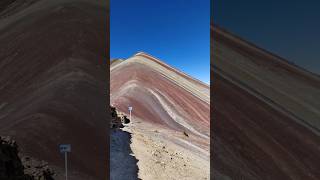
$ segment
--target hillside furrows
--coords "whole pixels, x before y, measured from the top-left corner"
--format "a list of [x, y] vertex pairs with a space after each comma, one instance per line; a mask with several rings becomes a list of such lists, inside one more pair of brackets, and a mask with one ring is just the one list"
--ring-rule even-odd
[[106, 6], [98, 6], [96, 1], [55, 1], [45, 0], [24, 9], [23, 15], [13, 15], [5, 20], [1, 20], [0, 41], [0, 128], [2, 134], [11, 136], [21, 143], [21, 151], [34, 157], [45, 160], [56, 168], [57, 175], [62, 177], [64, 162], [58, 151], [59, 144], [68, 143], [72, 145], [73, 152], [69, 159], [72, 164], [70, 171], [70, 179], [105, 179], [106, 159], [106, 131], [108, 127], [106, 105], [108, 88], [106, 83], [108, 78], [106, 59]]
[[[306, 126], [303, 121], [312, 122], [312, 116], [309, 112], [315, 112], [319, 111], [316, 99], [310, 99], [309, 94], [316, 96], [319, 91], [314, 83], [317, 77], [293, 66], [275, 56], [268, 54], [262, 53], [260, 49], [244, 42], [240, 39], [216, 28], [217, 33], [211, 30], [212, 38], [211, 71], [211, 77], [214, 83], [212, 100], [214, 109], [214, 113], [212, 125], [213, 133], [211, 137], [214, 144], [211, 153], [214, 157], [212, 166], [216, 172], [213, 177], [224, 179], [312, 179], [320, 179], [317, 171], [320, 167], [319, 154], [320, 138], [313, 128]], [[279, 98], [284, 91], [287, 99]], [[293, 99], [297, 100], [298, 104], [293, 103]], [[306, 91], [297, 91], [302, 88]], [[308, 106], [313, 107], [308, 110]], [[313, 123], [312, 126], [317, 126]]]
[[[126, 105], [131, 103], [135, 108], [135, 115], [142, 119], [166, 125], [174, 129], [185, 129], [190, 131], [199, 135], [199, 132], [206, 134], [208, 137], [208, 129], [206, 129], [209, 123], [209, 105], [196, 98], [192, 93], [187, 92], [182, 88], [169, 80], [147, 66], [139, 63], [133, 63], [128, 66], [119, 67], [111, 72], [111, 102], [118, 106], [122, 111], [126, 112]], [[125, 77], [122, 73], [126, 73]]]

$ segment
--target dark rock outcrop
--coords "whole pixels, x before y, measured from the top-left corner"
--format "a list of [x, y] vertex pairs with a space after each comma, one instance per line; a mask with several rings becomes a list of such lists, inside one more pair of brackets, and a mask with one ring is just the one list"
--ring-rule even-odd
[[14, 141], [7, 137], [0, 137], [0, 179], [31, 179], [31, 177], [25, 174], [24, 173], [24, 166], [23, 166], [19, 156], [18, 155], [18, 147], [15, 141]]
[[13, 180], [53, 180], [54, 173], [52, 169], [48, 165], [48, 163], [41, 161], [36, 160], [30, 157], [25, 156], [19, 153], [19, 149], [17, 143], [9, 137], [0, 137], [0, 179]]
[[130, 123], [130, 119], [128, 118], [127, 117], [127, 116], [122, 113], [116, 110], [118, 109], [114, 108], [116, 107], [110, 106], [111, 116], [110, 128], [122, 128], [125, 126], [122, 124], [126, 124]]
[[49, 166], [47, 162], [43, 161], [39, 161], [27, 156], [22, 156], [22, 163], [24, 166], [24, 173], [30, 176], [34, 179], [39, 180], [54, 180], [53, 176], [54, 176], [55, 173], [53, 171]]

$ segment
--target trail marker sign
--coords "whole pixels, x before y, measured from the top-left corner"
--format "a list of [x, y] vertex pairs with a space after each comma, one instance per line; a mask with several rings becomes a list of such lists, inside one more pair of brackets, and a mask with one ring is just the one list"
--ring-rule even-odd
[[71, 145], [69, 144], [63, 144], [59, 145], [59, 147], [60, 153], [64, 153], [65, 159], [65, 179], [68, 180], [68, 175], [67, 164], [68, 166], [67, 159], [67, 153], [70, 152], [71, 152]]
[[71, 152], [71, 145], [69, 144], [63, 144], [59, 145], [60, 152], [63, 153], [67, 152]]
[[129, 106], [128, 108], [129, 112], [130, 116], [129, 114], [130, 118], [130, 121], [132, 121], [131, 116], [131, 112], [133, 108], [131, 107], [133, 106]]

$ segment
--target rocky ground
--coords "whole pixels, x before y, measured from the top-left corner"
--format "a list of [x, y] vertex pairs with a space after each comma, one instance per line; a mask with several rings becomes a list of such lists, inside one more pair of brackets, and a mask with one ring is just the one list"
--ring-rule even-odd
[[[209, 180], [210, 173], [209, 170], [209, 154], [199, 151], [194, 151], [193, 147], [185, 148], [184, 145], [188, 145], [189, 137], [182, 132], [177, 132], [163, 128], [153, 126], [144, 122], [134, 122], [123, 128], [123, 130], [130, 133], [132, 137], [132, 142], [131, 146], [133, 154], [138, 160], [137, 164], [139, 169], [138, 177], [144, 180], [177, 180], [188, 179], [192, 180], [196, 179], [201, 180]], [[178, 144], [179, 142], [183, 142], [183, 144]], [[178, 141], [181, 139], [185, 141]]]
[[44, 161], [40, 161], [28, 156], [22, 155], [24, 154], [19, 153], [19, 148], [17, 143], [9, 137], [0, 137], [0, 179], [13, 180], [53, 180], [55, 174], [53, 170], [49, 167], [48, 163]]
[[[197, 148], [189, 142], [190, 140], [194, 141], [193, 136], [181, 131], [175, 131], [143, 121], [136, 118], [132, 119], [129, 124], [122, 124], [121, 119], [117, 114], [121, 116], [124, 114], [119, 112], [112, 106], [112, 116], [117, 118], [113, 118], [112, 123], [110, 147], [110, 151], [111, 179], [116, 180], [129, 180], [133, 179], [154, 180], [170, 180], [191, 179], [208, 180], [210, 175], [209, 170], [209, 155], [208, 151], [204, 151], [200, 148]], [[117, 126], [113, 124], [118, 124]]]
[[125, 126], [122, 124], [126, 124], [130, 122], [130, 121], [127, 117], [127, 116], [122, 113], [116, 110], [118, 109], [114, 108], [116, 107], [110, 106], [111, 117], [110, 128], [113, 129], [123, 128]]
[[131, 137], [132, 139], [131, 133], [123, 130], [124, 126], [124, 123], [128, 123], [130, 122], [128, 118], [120, 112], [114, 107], [110, 106], [111, 117], [110, 128], [110, 176], [111, 180], [119, 180], [123, 179], [130, 180], [136, 180], [137, 178], [138, 167], [137, 166], [137, 159], [132, 155], [132, 151], [130, 146], [131, 142]]

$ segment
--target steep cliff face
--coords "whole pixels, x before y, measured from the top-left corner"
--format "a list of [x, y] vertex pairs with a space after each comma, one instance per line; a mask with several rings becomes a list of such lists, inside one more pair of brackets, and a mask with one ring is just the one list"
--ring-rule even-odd
[[[23, 153], [48, 162], [55, 167], [58, 174], [63, 175], [64, 160], [58, 149], [58, 144], [67, 143], [72, 144], [72, 151], [69, 156], [70, 168], [70, 179], [104, 179], [106, 174], [106, 131], [108, 127], [107, 118], [107, 81], [108, 77], [106, 59], [107, 25], [107, 9], [106, 2], [83, 0], [40, 0], [23, 3], [23, 8], [18, 7], [18, 2], [14, 2], [1, 12], [7, 11], [6, 15], [0, 14], [0, 121], [1, 134], [11, 136], [19, 142]], [[12, 6], [15, 10], [9, 11]]]
[[319, 151], [320, 143], [319, 131], [320, 105], [320, 77], [302, 69], [235, 36], [217, 27], [211, 26], [211, 78], [213, 82], [213, 94], [212, 98], [213, 114], [212, 128], [213, 132], [211, 137], [214, 145], [212, 149], [214, 176], [219, 179], [319, 179], [320, 157]]

